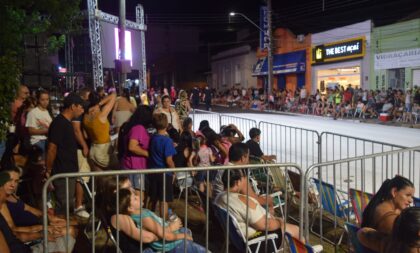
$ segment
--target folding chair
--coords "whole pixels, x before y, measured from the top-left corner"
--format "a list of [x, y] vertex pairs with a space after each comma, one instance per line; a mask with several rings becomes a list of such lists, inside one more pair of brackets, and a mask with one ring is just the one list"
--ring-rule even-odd
[[[315, 178], [311, 178], [317, 187], [319, 194], [320, 194], [321, 206], [324, 212], [333, 216], [333, 218], [326, 216], [325, 217], [331, 220], [336, 221], [336, 225], [344, 230], [344, 225], [343, 222], [350, 216], [349, 203], [348, 201], [342, 201], [332, 185], [321, 181]], [[322, 235], [312, 230], [315, 222], [315, 218], [320, 209], [315, 210], [313, 213], [311, 228], [311, 232], [316, 235], [320, 236]], [[339, 239], [337, 243], [332, 241], [327, 238], [325, 238], [326, 241], [332, 244], [337, 248], [341, 243], [344, 235], [344, 231], [340, 235]], [[333, 228], [336, 229], [336, 227]]]
[[372, 199], [373, 195], [369, 193], [363, 192], [362, 191], [351, 188], [350, 187], [349, 194], [350, 200], [353, 208], [353, 212], [356, 218], [357, 224], [361, 225], [362, 219], [362, 215], [365, 208], [371, 199]]
[[348, 234], [350, 241], [351, 244], [355, 253], [375, 253], [375, 252], [363, 246], [358, 239], [357, 234], [357, 233], [360, 228], [357, 226], [353, 224], [346, 222], [345, 225], [346, 230]]
[[178, 200], [180, 199], [184, 190], [191, 190], [198, 198], [200, 206], [202, 206], [202, 203], [200, 195], [198, 190], [195, 186], [194, 188], [194, 180], [190, 173], [188, 172], [177, 172], [176, 175], [176, 186], [178, 187], [180, 191], [178, 196]]
[[298, 239], [293, 237], [287, 232], [285, 232], [285, 235], [288, 242], [290, 253], [315, 253], [322, 252], [323, 248], [322, 245], [311, 246], [311, 245], [303, 243], [303, 242]]
[[413, 200], [414, 206], [419, 207], [420, 207], [420, 198], [414, 197], [413, 196]]
[[[248, 241], [248, 245], [246, 248], [246, 241], [245, 237], [240, 229], [237, 221], [235, 217], [229, 213], [229, 240], [239, 252], [252, 253], [259, 252], [262, 242], [266, 239], [265, 235], [249, 240]], [[214, 205], [214, 209], [216, 214], [216, 216], [225, 232], [225, 234], [227, 229], [226, 225], [228, 214], [227, 210], [217, 205]], [[273, 249], [275, 249], [274, 253], [278, 252], [278, 249], [275, 240], [279, 240], [277, 234], [267, 234], [267, 243], [273, 243]], [[253, 252], [250, 246], [252, 245], [256, 245], [255, 251]], [[229, 242], [225, 242], [225, 247], [229, 247]], [[274, 252], [266, 252], [268, 253], [272, 253]]]

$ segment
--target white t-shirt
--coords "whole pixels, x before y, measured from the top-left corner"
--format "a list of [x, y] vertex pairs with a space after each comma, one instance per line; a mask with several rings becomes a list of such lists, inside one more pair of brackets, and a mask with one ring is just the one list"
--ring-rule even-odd
[[[239, 196], [243, 195], [246, 199], [246, 196], [238, 193], [229, 192], [229, 211], [236, 219], [238, 223], [240, 231], [241, 231], [244, 237], [246, 237], [247, 205], [239, 199]], [[252, 237], [257, 231], [257, 230], [251, 227], [251, 224], [254, 224], [267, 214], [266, 210], [258, 203], [258, 201], [251, 197], [249, 197], [249, 202], [254, 202], [257, 208], [253, 209], [248, 206], [248, 238]], [[215, 200], [215, 204], [227, 210], [227, 192], [225, 191], [220, 193]], [[268, 214], [270, 219], [272, 217]]]
[[[46, 128], [42, 125], [47, 125], [49, 126], [52, 121], [52, 119], [48, 111], [49, 110], [42, 110], [38, 108], [40, 107], [35, 107], [27, 114], [26, 127], [31, 127], [37, 129], [41, 129]], [[32, 145], [42, 140], [46, 140], [48, 136], [44, 135], [31, 135], [30, 142]], [[45, 123], [43, 124], [40, 123]]]

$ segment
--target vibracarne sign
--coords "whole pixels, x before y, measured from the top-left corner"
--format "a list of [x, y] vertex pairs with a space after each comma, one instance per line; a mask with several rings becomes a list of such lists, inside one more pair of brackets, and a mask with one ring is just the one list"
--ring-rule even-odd
[[343, 60], [355, 58], [363, 57], [365, 53], [365, 40], [364, 36], [359, 38], [355, 38], [326, 44], [318, 45], [312, 48], [312, 63], [317, 64]]

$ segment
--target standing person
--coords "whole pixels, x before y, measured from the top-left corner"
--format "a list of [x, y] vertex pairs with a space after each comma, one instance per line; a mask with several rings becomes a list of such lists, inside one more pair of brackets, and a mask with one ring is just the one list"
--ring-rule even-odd
[[[84, 111], [83, 106], [83, 101], [78, 95], [71, 93], [63, 100], [63, 111], [52, 121], [48, 134], [48, 147], [46, 165], [46, 179], [52, 175], [63, 173], [71, 173], [78, 172], [77, 142], [73, 127], [71, 120], [81, 116]], [[71, 197], [70, 199], [70, 203], [67, 202], [66, 191], [66, 183], [65, 179], [58, 179], [53, 182], [54, 186], [57, 206], [56, 213], [59, 214], [66, 214], [66, 207], [73, 211], [74, 204]], [[68, 178], [68, 196], [74, 196], [75, 192], [75, 178]]]
[[97, 170], [102, 170], [108, 168], [111, 163], [114, 162], [114, 155], [110, 135], [110, 124], [108, 120], [108, 117], [115, 103], [116, 97], [114, 92], [101, 100], [98, 94], [93, 92], [89, 96], [89, 107], [83, 118], [83, 126], [91, 142], [91, 146], [89, 154], [89, 158], [91, 162], [91, 168]]
[[[143, 170], [147, 168], [147, 160], [149, 157], [149, 146], [150, 138], [147, 129], [152, 125], [152, 112], [149, 106], [144, 105], [140, 105], [130, 118], [128, 122], [121, 127], [119, 135], [118, 155], [121, 157], [120, 161], [123, 168], [129, 170]], [[145, 191], [145, 180], [144, 175], [134, 174], [128, 175], [133, 187], [143, 192]]]
[[26, 123], [26, 127], [28, 127], [28, 131], [30, 135], [30, 141], [31, 145], [35, 145], [41, 148], [45, 155], [47, 135], [49, 127], [52, 121], [52, 119], [47, 109], [49, 104], [49, 93], [45, 90], [38, 91], [36, 96], [37, 100], [37, 107], [28, 112]]
[[192, 91], [191, 93], [190, 100], [192, 101], [193, 107], [195, 110], [199, 106], [200, 98], [200, 92], [196, 86], [195, 86]]
[[147, 90], [143, 90], [140, 98], [141, 100], [141, 104], [144, 105], [148, 106], [153, 103], [149, 103], [149, 99], [148, 97]]
[[113, 116], [112, 118], [115, 123], [116, 128], [115, 131], [119, 133], [119, 128], [129, 119], [136, 108], [136, 106], [131, 103], [131, 101], [130, 92], [128, 88], [124, 88], [123, 91], [122, 96], [118, 97], [116, 100], [113, 111]]
[[179, 93], [179, 97], [175, 103], [175, 109], [177, 112], [179, 116], [181, 124], [188, 117], [191, 110], [191, 106], [188, 99], [188, 95], [186, 91], [185, 90], [181, 90]]
[[[173, 157], [176, 153], [172, 140], [169, 138], [166, 130], [168, 126], [168, 120], [165, 114], [161, 113], [157, 113], [153, 115], [153, 124], [158, 132], [152, 136], [149, 148], [149, 168], [175, 168]], [[160, 211], [160, 216], [168, 218], [168, 202], [173, 202], [173, 180], [174, 174], [171, 172], [167, 172], [162, 175], [156, 174], [151, 174], [149, 182], [150, 184], [148, 195], [149, 193], [151, 200], [151, 209], [154, 210], [157, 201], [159, 201]], [[163, 189], [164, 182], [163, 177], [165, 177], [165, 193]]]
[[171, 86], [170, 92], [171, 102], [174, 103], [175, 103], [175, 102], [177, 98], [177, 94], [176, 90], [174, 86]]
[[15, 99], [11, 105], [11, 119], [13, 119], [14, 120], [19, 108], [23, 105], [23, 103], [29, 96], [30, 95], [28, 87], [25, 85], [20, 85], [18, 89], [18, 91], [17, 95]]
[[154, 113], [161, 113], [165, 114], [168, 120], [168, 124], [169, 124], [175, 129], [179, 132], [181, 129], [181, 125], [179, 116], [175, 109], [171, 107], [171, 100], [169, 96], [168, 95], [164, 95], [161, 100], [162, 102], [162, 107], [155, 110]]
[[[83, 115], [80, 116], [72, 120], [72, 124], [77, 142], [77, 152], [78, 164], [79, 172], [90, 172], [90, 166], [87, 159], [89, 152], [89, 148], [88, 141], [83, 133], [82, 125]], [[85, 218], [89, 218], [89, 213], [85, 209], [83, 202], [83, 196], [84, 194], [82, 184], [77, 181], [75, 191], [75, 214], [80, 217]], [[83, 101], [83, 107], [85, 111], [88, 103], [90, 91], [91, 92], [89, 88], [83, 88], [79, 93], [79, 95]], [[85, 183], [89, 182], [89, 177], [85, 177], [81, 179], [83, 179]]]
[[204, 97], [203, 99], [205, 103], [206, 107], [207, 112], [208, 111], [211, 111], [212, 92], [211, 91], [207, 85], [204, 92]]

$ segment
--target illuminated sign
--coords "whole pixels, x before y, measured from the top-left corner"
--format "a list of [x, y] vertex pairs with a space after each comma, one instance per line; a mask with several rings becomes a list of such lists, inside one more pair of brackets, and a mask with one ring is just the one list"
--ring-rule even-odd
[[315, 46], [312, 50], [312, 63], [323, 63], [337, 61], [354, 58], [363, 57], [365, 53], [365, 49], [364, 38], [363, 37], [359, 38], [347, 40]]

